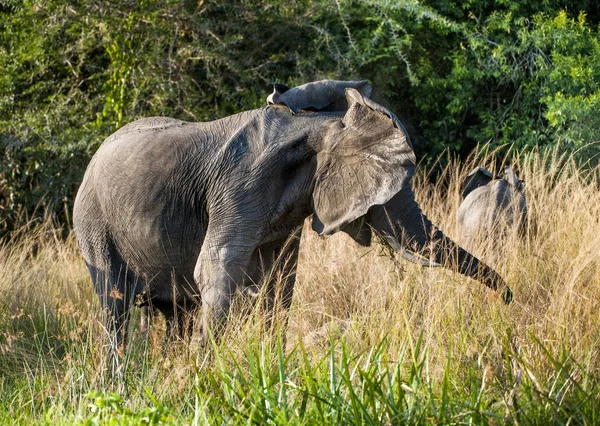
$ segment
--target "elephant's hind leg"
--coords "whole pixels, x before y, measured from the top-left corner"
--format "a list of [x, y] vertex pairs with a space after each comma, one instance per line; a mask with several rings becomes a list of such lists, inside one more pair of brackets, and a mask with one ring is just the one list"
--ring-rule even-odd
[[98, 256], [94, 259], [103, 259], [102, 267], [96, 266], [86, 261], [102, 310], [102, 322], [105, 328], [111, 350], [119, 352], [123, 350], [127, 340], [127, 331], [131, 309], [134, 305], [136, 296], [144, 290], [144, 284], [127, 266], [115, 249], [109, 245], [109, 256], [103, 254], [102, 258]]

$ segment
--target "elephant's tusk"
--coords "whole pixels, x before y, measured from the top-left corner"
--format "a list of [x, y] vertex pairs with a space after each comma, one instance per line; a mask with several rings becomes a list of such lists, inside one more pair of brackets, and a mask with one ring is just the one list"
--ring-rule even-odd
[[425, 267], [437, 267], [441, 266], [438, 262], [431, 261], [420, 255], [415, 253], [410, 252], [407, 250], [402, 250], [402, 257], [407, 260], [418, 265]]

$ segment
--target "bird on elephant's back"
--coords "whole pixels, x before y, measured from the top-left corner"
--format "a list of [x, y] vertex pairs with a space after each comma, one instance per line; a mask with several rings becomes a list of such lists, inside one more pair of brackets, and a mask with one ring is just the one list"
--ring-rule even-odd
[[[513, 294], [495, 271], [449, 239], [427, 219], [416, 202], [410, 185], [417, 160], [404, 127], [392, 112], [368, 98], [365, 83], [327, 81], [310, 83], [310, 97], [301, 85], [296, 92], [305, 94], [299, 100], [290, 95], [280, 98], [282, 102], [210, 122], [192, 123], [163, 117], [138, 120], [117, 131], [101, 145], [87, 169], [75, 201], [73, 219], [78, 242], [111, 327], [115, 330], [118, 342], [123, 340], [132, 306], [137, 302], [151, 305], [165, 314], [170, 330], [178, 330], [185, 314], [201, 307], [203, 339], [210, 330], [218, 336], [229, 312], [233, 295], [238, 291], [252, 293], [272, 267], [283, 269], [284, 283], [276, 291], [267, 281], [265, 290], [271, 309], [277, 303], [287, 310], [292, 300], [303, 219], [312, 215], [312, 229], [323, 236], [345, 231], [360, 244], [369, 245], [373, 231], [399, 252], [410, 250], [500, 291], [508, 304]], [[327, 102], [328, 112], [314, 107]], [[361, 86], [364, 95], [353, 87]], [[294, 103], [295, 112], [286, 104]], [[276, 259], [288, 260], [280, 265]]]

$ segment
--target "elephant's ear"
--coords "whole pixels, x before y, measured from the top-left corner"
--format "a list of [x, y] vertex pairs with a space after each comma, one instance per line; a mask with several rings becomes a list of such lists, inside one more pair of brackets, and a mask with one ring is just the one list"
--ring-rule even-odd
[[478, 187], [486, 185], [494, 179], [494, 177], [491, 172], [481, 167], [477, 167], [470, 172], [467, 176], [463, 183], [462, 188], [462, 194], [463, 200], [470, 193]]
[[505, 165], [504, 172], [504, 178], [511, 186], [517, 190], [522, 190], [523, 185], [524, 181], [519, 179], [517, 174], [515, 170], [509, 165]]
[[289, 90], [289, 87], [285, 85], [278, 83], [273, 83], [273, 93], [270, 94], [267, 99], [267, 103], [268, 105], [277, 104], [279, 101], [280, 96]]
[[363, 100], [367, 106], [374, 110], [382, 113], [386, 115], [391, 119], [395, 126], [403, 131], [407, 138], [407, 142], [412, 149], [414, 149], [408, 133], [405, 127], [394, 113], [388, 109], [370, 99], [363, 94]]
[[279, 104], [283, 104], [289, 107], [292, 112], [296, 113], [301, 110], [334, 111], [332, 110], [345, 111], [347, 105], [345, 101], [345, 89], [352, 88], [358, 90], [362, 95], [366, 97], [370, 96], [371, 90], [371, 85], [365, 80], [357, 81], [322, 80], [305, 84], [285, 91], [272, 94], [268, 99], [268, 103]]
[[320, 234], [333, 234], [348, 224], [365, 215], [371, 206], [384, 204], [404, 187], [409, 186], [415, 167], [415, 156], [403, 130], [396, 127], [390, 117], [367, 106], [359, 92], [353, 89], [346, 89], [346, 95], [349, 108], [342, 120], [331, 121], [323, 130], [323, 147], [317, 155], [317, 166], [315, 187], [313, 193], [314, 216], [312, 225], [314, 230]]

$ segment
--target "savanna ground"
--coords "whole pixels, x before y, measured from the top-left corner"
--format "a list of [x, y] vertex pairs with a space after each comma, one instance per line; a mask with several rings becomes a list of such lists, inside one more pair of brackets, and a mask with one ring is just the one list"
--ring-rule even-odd
[[[105, 337], [96, 296], [72, 235], [63, 241], [49, 222], [27, 226], [0, 249], [0, 422], [15, 424], [45, 423], [58, 424], [288, 424], [600, 424], [600, 192], [597, 185], [600, 169], [579, 168], [567, 158], [533, 153], [516, 160], [528, 195], [529, 231], [523, 240], [512, 231], [504, 242], [485, 240], [471, 251], [494, 266], [516, 293], [513, 305], [505, 306], [497, 295], [476, 282], [443, 268], [422, 268], [402, 261], [394, 262], [379, 244], [363, 249], [343, 234], [320, 240], [313, 232], [304, 232], [296, 291], [284, 344], [280, 333], [267, 333], [259, 311], [246, 316], [234, 315], [221, 342], [202, 349], [193, 341], [164, 345], [164, 323], [157, 319], [147, 337], [136, 329], [118, 367], [107, 363]], [[419, 202], [432, 221], [460, 242], [454, 218], [460, 202], [459, 182], [475, 164], [492, 167], [493, 156], [480, 155], [480, 160], [462, 164], [452, 161], [436, 185], [429, 184], [424, 171], [413, 181]]]

